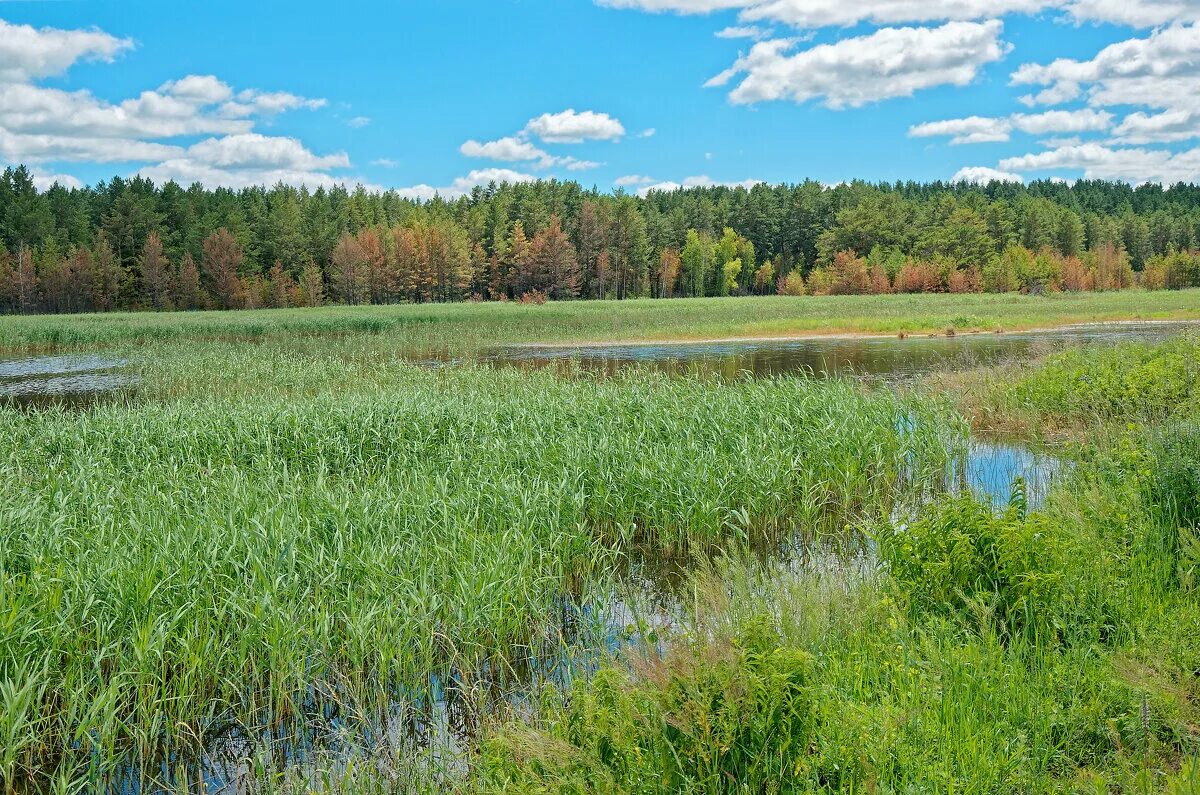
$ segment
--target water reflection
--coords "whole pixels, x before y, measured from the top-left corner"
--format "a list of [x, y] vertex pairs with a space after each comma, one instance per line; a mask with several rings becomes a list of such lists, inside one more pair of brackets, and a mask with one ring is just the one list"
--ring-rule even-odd
[[[1053, 330], [999, 334], [987, 333], [897, 338], [859, 338], [835, 337], [782, 340], [738, 340], [689, 343], [620, 344], [596, 346], [525, 346], [496, 349], [483, 353], [477, 360], [491, 365], [530, 368], [554, 367], [568, 373], [573, 366], [610, 375], [630, 366], [649, 367], [674, 374], [706, 375], [730, 379], [748, 374], [757, 377], [790, 375], [843, 376], [879, 376], [904, 379], [933, 371], [991, 365], [1010, 359], [1028, 357], [1072, 344], [1110, 344], [1123, 341], [1154, 340], [1200, 327], [1192, 322], [1133, 322], [1070, 326]], [[424, 364], [451, 363], [457, 361], [437, 354], [422, 358]]]
[[24, 408], [35, 408], [49, 406], [83, 407], [122, 393], [136, 385], [136, 377], [125, 371], [129, 363], [123, 359], [98, 355], [55, 355], [19, 358], [0, 359], [0, 405], [13, 405]]

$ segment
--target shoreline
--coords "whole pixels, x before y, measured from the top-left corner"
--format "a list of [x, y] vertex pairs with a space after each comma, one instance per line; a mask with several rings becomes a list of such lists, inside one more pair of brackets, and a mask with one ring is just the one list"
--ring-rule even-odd
[[1019, 327], [1008, 329], [956, 331], [953, 335], [940, 331], [856, 332], [850, 331], [808, 332], [797, 334], [716, 337], [685, 338], [588, 340], [577, 342], [534, 342], [512, 343], [498, 347], [518, 349], [586, 349], [620, 347], [682, 346], [733, 343], [781, 343], [820, 340], [851, 340], [928, 338], [951, 338], [962, 336], [1034, 334], [1102, 326], [1157, 325], [1185, 325], [1200, 328], [1200, 319], [1185, 318], [1181, 319], [1131, 319], [1072, 322], [1047, 326]]

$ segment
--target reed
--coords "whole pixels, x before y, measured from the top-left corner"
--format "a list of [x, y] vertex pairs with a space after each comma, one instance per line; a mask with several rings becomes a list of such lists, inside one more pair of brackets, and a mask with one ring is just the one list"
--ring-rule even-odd
[[887, 514], [907, 488], [936, 488], [962, 436], [944, 406], [834, 381], [786, 380], [721, 383], [636, 372], [614, 379], [473, 368], [430, 370], [404, 364], [374, 338], [329, 345], [218, 343], [163, 345], [138, 358], [142, 385], [136, 397], [83, 410], [0, 411], [0, 665], [4, 780], [47, 783], [62, 775], [104, 789], [139, 767], [161, 776], [162, 758], [179, 760], [229, 733], [253, 739], [331, 720], [364, 736], [393, 717], [398, 704], [437, 701], [448, 681], [460, 688], [511, 687], [537, 650], [572, 643], [562, 610], [615, 578], [633, 556], [661, 559], [797, 532], [838, 532], [847, 524]]

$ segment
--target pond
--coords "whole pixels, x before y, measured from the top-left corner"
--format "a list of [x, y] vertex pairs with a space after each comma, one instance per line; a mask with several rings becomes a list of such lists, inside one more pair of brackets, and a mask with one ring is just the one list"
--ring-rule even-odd
[[[648, 366], [672, 373], [708, 375], [726, 378], [794, 375], [841, 376], [874, 376], [896, 379], [912, 378], [932, 371], [994, 365], [1005, 360], [1024, 358], [1073, 344], [1111, 344], [1124, 341], [1154, 340], [1200, 328], [1200, 324], [1184, 322], [1129, 322], [1079, 325], [1041, 331], [898, 337], [818, 337], [794, 339], [558, 346], [531, 345], [506, 347], [483, 352], [477, 360], [496, 366], [582, 368], [588, 371], [614, 373], [631, 366]], [[452, 363], [455, 359], [434, 356], [429, 359]]]
[[77, 355], [55, 355], [0, 359], [0, 405], [12, 405], [29, 408], [52, 406], [81, 407], [121, 393], [136, 384], [136, 377], [126, 372], [127, 360], [101, 355], [81, 354]]

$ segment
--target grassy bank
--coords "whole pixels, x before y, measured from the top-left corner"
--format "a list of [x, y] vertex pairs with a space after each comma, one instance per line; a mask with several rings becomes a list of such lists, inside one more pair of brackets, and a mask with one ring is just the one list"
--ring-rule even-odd
[[97, 315], [0, 317], [0, 351], [42, 347], [94, 347], [184, 339], [253, 339], [304, 335], [381, 334], [399, 350], [416, 351], [446, 348], [460, 353], [488, 346], [518, 343], [693, 339], [844, 333], [881, 334], [1013, 330], [1109, 320], [1200, 319], [1200, 290], [1180, 291], [1128, 291], [1104, 293], [1063, 293], [1046, 296], [921, 294], [917, 295], [730, 298], [650, 301], [552, 303], [540, 306], [505, 304], [418, 305], [181, 313], [120, 313]]

